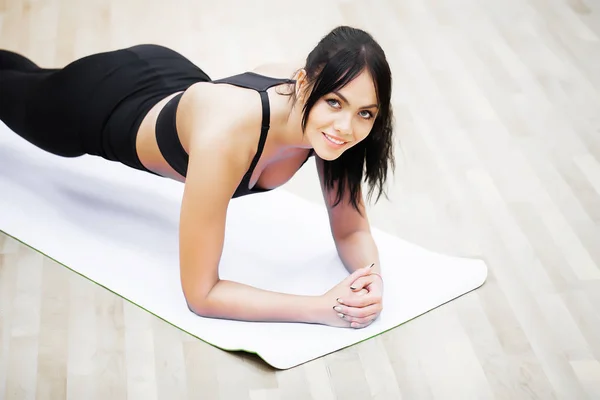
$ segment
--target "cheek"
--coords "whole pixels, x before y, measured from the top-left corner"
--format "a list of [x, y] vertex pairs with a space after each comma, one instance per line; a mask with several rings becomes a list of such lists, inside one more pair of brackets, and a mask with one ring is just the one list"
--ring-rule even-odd
[[317, 128], [322, 127], [331, 123], [331, 112], [325, 107], [321, 103], [317, 103], [311, 110], [308, 121], [309, 125]]
[[360, 122], [356, 124], [355, 131], [355, 136], [357, 140], [357, 141], [361, 141], [365, 139], [370, 133], [373, 127], [373, 123], [368, 123]]

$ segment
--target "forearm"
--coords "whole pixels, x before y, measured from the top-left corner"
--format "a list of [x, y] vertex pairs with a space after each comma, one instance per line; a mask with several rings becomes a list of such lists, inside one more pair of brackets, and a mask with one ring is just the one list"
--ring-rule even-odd
[[240, 283], [226, 280], [219, 280], [204, 299], [188, 300], [189, 308], [197, 314], [206, 317], [259, 322], [289, 322], [318, 323], [319, 304], [317, 296], [292, 295], [264, 290]]
[[375, 242], [370, 231], [359, 230], [352, 233], [336, 241], [336, 245], [339, 256], [347, 270], [351, 273], [360, 268], [373, 264], [372, 271], [381, 274], [379, 259], [379, 253]]

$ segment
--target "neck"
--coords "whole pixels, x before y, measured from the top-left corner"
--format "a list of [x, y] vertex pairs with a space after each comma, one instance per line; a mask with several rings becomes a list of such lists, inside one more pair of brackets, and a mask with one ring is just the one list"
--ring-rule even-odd
[[271, 118], [271, 128], [274, 135], [272, 143], [277, 148], [276, 152], [282, 151], [299, 150], [307, 150], [313, 148], [302, 130], [302, 106], [299, 102], [294, 103], [293, 98], [287, 95], [276, 94], [272, 97]]

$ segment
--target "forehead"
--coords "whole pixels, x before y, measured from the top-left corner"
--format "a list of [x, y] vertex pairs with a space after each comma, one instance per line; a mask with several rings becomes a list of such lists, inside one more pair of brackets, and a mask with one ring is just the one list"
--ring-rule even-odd
[[377, 98], [375, 85], [372, 76], [368, 71], [364, 70], [352, 80], [343, 87], [338, 90], [352, 105], [360, 106], [364, 104], [368, 104], [377, 103]]

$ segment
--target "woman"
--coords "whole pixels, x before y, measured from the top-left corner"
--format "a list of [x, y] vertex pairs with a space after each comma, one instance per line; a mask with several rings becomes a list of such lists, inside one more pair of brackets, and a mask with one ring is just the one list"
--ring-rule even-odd
[[[180, 218], [180, 271], [182, 288], [190, 310], [200, 316], [255, 321], [281, 321], [315, 323], [343, 327], [363, 328], [371, 323], [381, 312], [383, 284], [378, 263], [378, 252], [370, 232], [362, 197], [361, 180], [370, 183], [369, 196], [377, 189], [381, 196], [388, 169], [394, 165], [392, 149], [391, 73], [383, 51], [367, 32], [342, 25], [327, 34], [309, 55], [304, 66], [299, 69], [281, 65], [265, 66], [251, 72], [213, 81], [200, 69], [178, 53], [160, 46], [144, 45], [84, 57], [60, 69], [43, 69], [21, 55], [0, 50], [0, 119], [17, 134], [42, 149], [63, 157], [77, 157], [87, 153], [185, 183]], [[226, 215], [230, 199], [276, 188], [286, 182], [314, 154], [338, 254], [351, 275], [321, 296], [300, 296], [266, 291], [235, 282], [219, 279], [218, 266], [223, 246]]]

